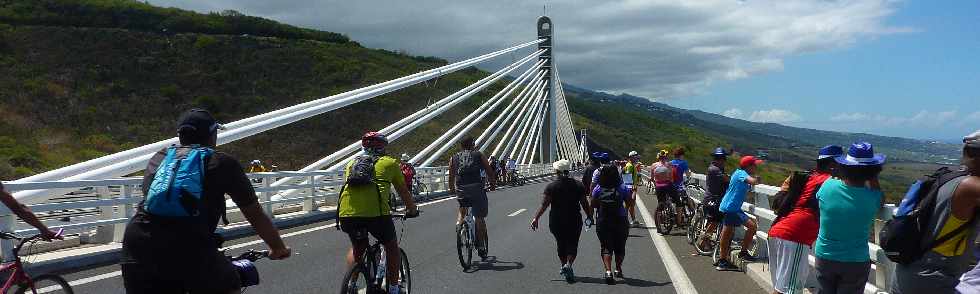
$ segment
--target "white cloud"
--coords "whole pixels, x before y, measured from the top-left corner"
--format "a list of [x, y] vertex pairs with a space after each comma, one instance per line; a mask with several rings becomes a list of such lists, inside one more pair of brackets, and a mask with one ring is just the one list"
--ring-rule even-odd
[[980, 122], [980, 111], [977, 111], [973, 113], [969, 115], [968, 115], [964, 121], [967, 122]]
[[740, 109], [736, 108], [732, 108], [723, 112], [723, 115], [727, 117], [740, 119], [743, 118], [743, 113]]
[[890, 116], [878, 114], [871, 114], [858, 112], [852, 113], [843, 113], [832, 116], [829, 121], [844, 123], [868, 123], [888, 127], [920, 127], [939, 128], [948, 126], [952, 124], [962, 125], [974, 121], [980, 122], [980, 111], [964, 116], [960, 116], [956, 110], [940, 111], [934, 111], [922, 110], [908, 117], [898, 116]]
[[[628, 92], [652, 98], [675, 98], [703, 93], [714, 81], [735, 80], [784, 69], [783, 58], [797, 54], [846, 47], [863, 40], [883, 35], [909, 32], [913, 29], [885, 25], [886, 19], [895, 12], [901, 1], [881, 0], [826, 1], [802, 0], [758, 0], [746, 1], [724, 0], [686, 1], [662, 0], [624, 0], [610, 1], [566, 0], [548, 2], [548, 13], [555, 22], [557, 59], [564, 81], [589, 88], [611, 92]], [[293, 24], [343, 33], [364, 45], [459, 60], [535, 38], [534, 24], [541, 11], [541, 1], [506, 0], [494, 1], [454, 1], [447, 5], [445, 1], [429, 0], [403, 1], [366, 0], [354, 1], [312, 0], [269, 1], [265, 0], [153, 0], [152, 4], [210, 11], [232, 9]], [[499, 66], [512, 61], [506, 59], [493, 65]]]
[[802, 120], [801, 116], [793, 112], [787, 110], [779, 109], [772, 109], [770, 110], [761, 110], [755, 111], [749, 116], [748, 120], [759, 122], [784, 123], [797, 122]]
[[834, 116], [830, 118], [831, 121], [840, 122], [848, 122], [865, 121], [869, 119], [869, 115], [862, 113], [843, 113]]

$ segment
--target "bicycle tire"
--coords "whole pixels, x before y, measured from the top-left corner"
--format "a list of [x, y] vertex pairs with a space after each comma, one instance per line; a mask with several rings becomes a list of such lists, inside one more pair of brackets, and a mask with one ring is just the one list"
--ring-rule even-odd
[[687, 238], [689, 244], [693, 245], [697, 238], [698, 228], [698, 224], [700, 223], [700, 219], [703, 218], [703, 213], [700, 209], [696, 209], [691, 219], [691, 225], [688, 226], [687, 231]]
[[456, 233], [458, 258], [461, 266], [464, 271], [468, 270], [472, 264], [472, 247], [468, 245], [470, 240], [468, 240], [470, 235], [468, 226], [464, 221], [459, 227]]
[[[707, 232], [709, 221], [706, 216], [700, 220], [698, 225], [699, 229], [697, 240], [694, 245], [695, 248], [699, 255], [711, 255], [713, 251], [717, 244], [717, 240], [712, 232]], [[708, 240], [706, 243], [707, 247], [702, 247], [700, 240], [702, 238], [707, 238]], [[704, 236], [709, 233], [711, 235]], [[717, 231], [717, 225], [716, 228]]]
[[[400, 254], [399, 279], [399, 284], [402, 288], [403, 292], [400, 293], [410, 294], [412, 286], [411, 269], [407, 254], [402, 248], [399, 248]], [[386, 288], [390, 288], [390, 285], [386, 285]]]
[[74, 294], [73, 290], [67, 281], [58, 275], [48, 274], [43, 274], [33, 278], [32, 277], [33, 285], [23, 284], [19, 285], [17, 289], [14, 293], [17, 294], [32, 293], [34, 292], [25, 292], [33, 288], [44, 291], [44, 293], [67, 294]]
[[721, 236], [720, 232], [723, 230], [721, 228], [717, 228], [715, 235], [716, 236], [715, 240], [715, 243], [712, 250], [712, 258], [713, 264], [717, 265], [720, 259], [720, 248]]
[[671, 203], [665, 210], [665, 228], [666, 234], [669, 234], [674, 227], [677, 226], [676, 221], [676, 207]]
[[[372, 282], [370, 278], [370, 274], [366, 271], [363, 264], [357, 264], [349, 269], [341, 283], [340, 294], [355, 294], [359, 293], [359, 284], [363, 287], [373, 287]], [[358, 283], [359, 279], [361, 283]], [[368, 291], [369, 294], [372, 291]]]

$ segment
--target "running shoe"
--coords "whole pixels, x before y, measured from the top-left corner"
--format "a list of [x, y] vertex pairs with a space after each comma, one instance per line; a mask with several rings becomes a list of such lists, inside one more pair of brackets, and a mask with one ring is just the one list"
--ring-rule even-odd
[[716, 270], [721, 271], [738, 271], [739, 269], [738, 267], [730, 263], [729, 261], [725, 260], [719, 260], [717, 267], [716, 265]]
[[747, 262], [753, 262], [757, 261], [757, 258], [753, 256], [746, 251], [740, 251], [738, 255], [738, 258]]
[[573, 268], [569, 266], [567, 266], [566, 269], [567, 269], [565, 278], [567, 283], [574, 283], [575, 281], [575, 277]]
[[616, 283], [616, 282], [612, 275], [608, 270], [604, 275], [604, 278], [607, 285], [615, 285]]
[[614, 277], [616, 278], [623, 279], [624, 277], [624, 276], [621, 270], [618, 270], [614, 271]]

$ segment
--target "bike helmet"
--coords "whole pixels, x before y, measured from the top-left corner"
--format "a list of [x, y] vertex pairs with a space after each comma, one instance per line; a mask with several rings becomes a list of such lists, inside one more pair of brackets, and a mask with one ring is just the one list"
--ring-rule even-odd
[[665, 150], [660, 150], [658, 153], [658, 158], [667, 157], [669, 156], [669, 151]]
[[721, 147], [717, 147], [712, 154], [714, 156], [726, 156], [728, 155], [725, 150]]
[[637, 151], [630, 151], [628, 154], [629, 157], [634, 157], [639, 155]]
[[362, 147], [376, 149], [384, 148], [388, 143], [387, 137], [383, 134], [378, 132], [368, 132], [363, 135], [361, 140], [362, 144]]
[[260, 165], [261, 163], [261, 161], [257, 159], [254, 160], [250, 162], [252, 163], [250, 164], [255, 165]]
[[404, 162], [408, 162], [411, 158], [408, 154], [404, 154], [404, 152], [401, 156], [401, 160]]

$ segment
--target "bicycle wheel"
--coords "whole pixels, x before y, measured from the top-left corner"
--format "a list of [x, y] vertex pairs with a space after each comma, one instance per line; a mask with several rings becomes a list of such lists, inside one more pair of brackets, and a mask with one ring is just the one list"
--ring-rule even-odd
[[687, 237], [689, 244], [693, 245], [697, 239], [698, 227], [699, 222], [700, 224], [700, 219], [703, 218], [703, 214], [700, 209], [696, 209], [692, 218], [691, 219], [691, 225], [688, 226], [687, 231]]
[[[711, 255], [713, 251], [717, 244], [717, 241], [715, 232], [708, 232], [707, 228], [709, 224], [707, 217], [704, 217], [698, 221], [699, 232], [697, 235], [696, 241], [694, 245], [697, 252], [701, 255]], [[702, 244], [701, 240], [703, 238], [707, 240]]]
[[356, 264], [355, 266], [348, 270], [341, 284], [340, 294], [358, 294], [361, 289], [367, 289], [366, 293], [376, 292], [380, 289], [369, 289], [375, 287], [372, 283], [370, 275], [362, 264]]
[[[33, 288], [39, 293], [71, 294], [74, 293], [71, 287], [66, 280], [59, 276], [50, 274], [44, 274], [33, 278]], [[25, 284], [21, 284], [14, 293], [18, 294], [31, 293], [35, 292], [27, 292], [32, 288], [31, 285]]]
[[720, 227], [716, 230], [714, 242], [715, 241], [712, 251], [712, 256], [713, 264], [717, 264], [720, 259], [720, 247], [721, 237], [720, 233], [722, 229]]
[[460, 225], [456, 233], [457, 239], [457, 251], [460, 264], [464, 271], [469, 269], [472, 263], [472, 249], [470, 238], [470, 234], [468, 225], [464, 222], [464, 223]]
[[665, 234], [669, 234], [672, 229], [676, 226], [676, 208], [672, 203], [667, 206], [665, 210], [665, 220], [664, 224], [665, 228]]
[[[399, 284], [402, 288], [402, 293], [410, 294], [412, 281], [411, 276], [411, 269], [409, 261], [406, 253], [403, 249], [399, 248], [401, 257], [400, 261], [399, 272]], [[390, 288], [390, 285], [386, 285], [386, 288]]]

